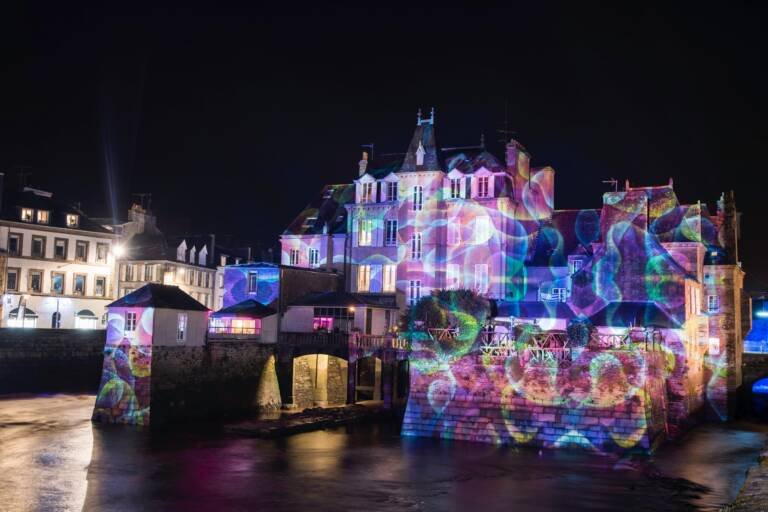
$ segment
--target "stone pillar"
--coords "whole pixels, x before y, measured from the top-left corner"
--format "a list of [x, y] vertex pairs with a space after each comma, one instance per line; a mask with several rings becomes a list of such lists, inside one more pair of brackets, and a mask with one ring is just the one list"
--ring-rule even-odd
[[350, 360], [348, 364], [347, 379], [347, 404], [354, 404], [356, 400], [356, 388], [357, 368], [357, 364], [356, 360]]
[[258, 384], [256, 399], [256, 406], [261, 410], [279, 410], [282, 404], [281, 400], [280, 387], [278, 381], [276, 367], [276, 360], [275, 355], [270, 355], [263, 367]]
[[278, 356], [276, 368], [278, 383], [282, 404], [293, 404], [293, 354], [290, 349], [278, 350]]
[[316, 354], [313, 374], [314, 402], [314, 406], [319, 407], [324, 407], [328, 405], [328, 355], [322, 354]]

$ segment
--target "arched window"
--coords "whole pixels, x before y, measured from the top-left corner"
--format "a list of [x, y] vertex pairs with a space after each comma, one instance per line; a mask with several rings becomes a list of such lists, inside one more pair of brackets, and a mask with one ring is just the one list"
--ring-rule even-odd
[[61, 325], [61, 313], [57, 311], [52, 314], [51, 324], [51, 328], [55, 329], [59, 329]]

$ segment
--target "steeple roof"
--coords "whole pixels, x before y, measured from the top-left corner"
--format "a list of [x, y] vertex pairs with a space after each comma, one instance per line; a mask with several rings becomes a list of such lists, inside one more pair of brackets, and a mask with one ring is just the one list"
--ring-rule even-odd
[[[417, 125], [406, 154], [401, 168], [401, 172], [425, 171], [435, 171], [440, 169], [437, 147], [435, 142], [434, 125], [434, 109], [432, 109], [429, 119], [422, 119], [420, 109], [417, 118]], [[419, 158], [419, 153], [423, 153], [423, 158]]]

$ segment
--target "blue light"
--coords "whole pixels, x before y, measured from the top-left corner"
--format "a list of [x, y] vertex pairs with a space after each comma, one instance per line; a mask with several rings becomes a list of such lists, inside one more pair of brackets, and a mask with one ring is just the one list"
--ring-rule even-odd
[[762, 318], [768, 318], [768, 311], [764, 310], [762, 310], [756, 312], [756, 316]]
[[753, 385], [752, 390], [753, 394], [764, 394], [768, 395], [768, 377], [756, 381]]

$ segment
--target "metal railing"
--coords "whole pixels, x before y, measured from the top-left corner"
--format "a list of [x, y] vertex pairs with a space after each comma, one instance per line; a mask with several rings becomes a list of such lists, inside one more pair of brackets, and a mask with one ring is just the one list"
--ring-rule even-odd
[[352, 348], [371, 349], [383, 349], [406, 350], [411, 346], [406, 338], [390, 334], [386, 335], [371, 335], [356, 333], [328, 333], [306, 332], [281, 332], [279, 336], [279, 343], [294, 346], [348, 346]]

